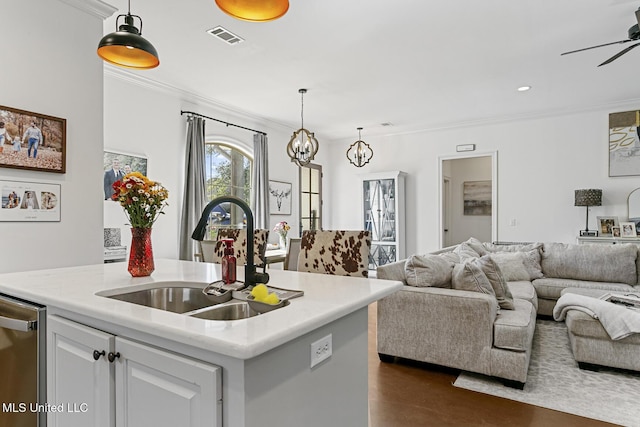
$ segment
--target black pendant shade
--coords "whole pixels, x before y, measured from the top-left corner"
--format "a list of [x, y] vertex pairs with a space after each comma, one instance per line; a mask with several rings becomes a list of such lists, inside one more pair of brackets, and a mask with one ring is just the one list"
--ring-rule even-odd
[[[139, 16], [128, 13], [125, 15], [119, 15], [116, 20], [117, 31], [106, 35], [101, 39], [97, 51], [98, 55], [104, 60], [115, 65], [129, 68], [142, 69], [149, 69], [157, 67], [159, 63], [158, 53], [152, 44], [147, 40], [141, 36], [141, 32], [134, 25], [134, 17], [140, 21], [140, 30], [142, 27], [142, 21]], [[118, 20], [123, 16], [125, 23], [118, 27]]]

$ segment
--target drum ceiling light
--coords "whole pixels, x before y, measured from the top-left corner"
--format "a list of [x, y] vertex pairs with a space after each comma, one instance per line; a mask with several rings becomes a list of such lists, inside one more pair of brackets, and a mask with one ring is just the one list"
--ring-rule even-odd
[[289, 5], [289, 0], [216, 0], [217, 6], [224, 12], [237, 19], [255, 22], [262, 22], [275, 20], [281, 17], [288, 11]]
[[[100, 41], [97, 51], [98, 55], [105, 61], [118, 66], [137, 69], [149, 69], [157, 67], [159, 63], [158, 53], [151, 43], [142, 37], [142, 19], [137, 15], [131, 15], [130, 10], [130, 0], [128, 1], [128, 13], [119, 15], [116, 19], [116, 27], [117, 31], [106, 35]], [[140, 23], [140, 30], [134, 26], [134, 18], [138, 19]], [[121, 17], [124, 17], [124, 23], [118, 27], [118, 23]]]

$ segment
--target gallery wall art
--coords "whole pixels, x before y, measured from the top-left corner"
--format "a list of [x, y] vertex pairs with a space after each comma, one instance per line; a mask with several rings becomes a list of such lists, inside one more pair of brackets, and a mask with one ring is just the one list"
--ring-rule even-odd
[[61, 217], [61, 184], [55, 184], [15, 181], [10, 181], [0, 180], [0, 195], [1, 199], [0, 208], [0, 221], [31, 222], [53, 222], [60, 221]]
[[609, 177], [628, 176], [635, 176], [640, 175], [640, 110], [633, 111], [613, 113], [609, 115]]

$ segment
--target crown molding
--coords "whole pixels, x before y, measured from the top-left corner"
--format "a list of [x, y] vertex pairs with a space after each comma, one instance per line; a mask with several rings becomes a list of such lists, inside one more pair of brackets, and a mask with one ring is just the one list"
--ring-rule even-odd
[[212, 98], [207, 97], [185, 90], [169, 84], [136, 74], [120, 67], [105, 63], [104, 66], [104, 75], [116, 78], [138, 86], [171, 94], [177, 96], [183, 100], [198, 105], [204, 105], [215, 109], [227, 114], [231, 114], [241, 120], [250, 120], [261, 125], [286, 130], [287, 132], [291, 130], [291, 126], [283, 123], [274, 121], [261, 116], [254, 115], [250, 113], [222, 103]]
[[59, 0], [60, 2], [65, 3], [80, 10], [89, 14], [95, 16], [104, 20], [114, 14], [118, 9], [111, 5], [100, 0]]

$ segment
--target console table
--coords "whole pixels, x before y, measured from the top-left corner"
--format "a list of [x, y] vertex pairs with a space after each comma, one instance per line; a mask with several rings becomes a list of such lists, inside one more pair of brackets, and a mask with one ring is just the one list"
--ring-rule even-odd
[[618, 244], [631, 243], [640, 246], [640, 237], [593, 237], [581, 236], [577, 238], [577, 244]]

